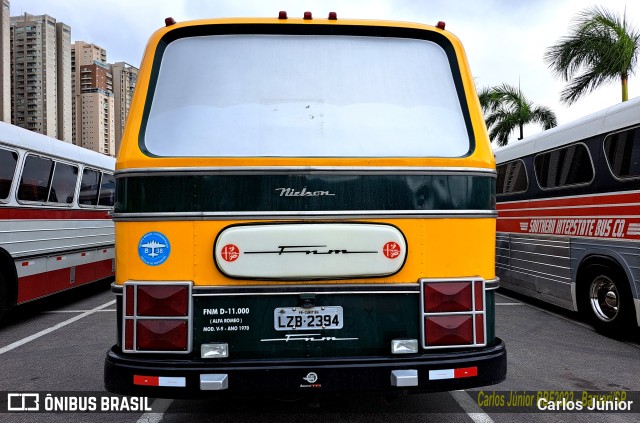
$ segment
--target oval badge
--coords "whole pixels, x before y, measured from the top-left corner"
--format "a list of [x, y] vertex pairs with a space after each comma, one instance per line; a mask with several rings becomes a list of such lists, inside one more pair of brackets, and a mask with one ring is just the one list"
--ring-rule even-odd
[[170, 244], [168, 239], [162, 233], [156, 232], [149, 232], [141, 237], [138, 247], [139, 258], [146, 264], [152, 266], [160, 265], [166, 261], [170, 253]]
[[397, 272], [403, 267], [407, 252], [407, 246], [403, 234], [395, 227], [383, 224], [345, 223], [329, 223], [315, 224], [305, 223], [303, 224], [269, 224], [236, 226], [228, 227], [219, 234], [214, 249], [214, 256], [218, 269], [228, 276], [242, 278], [281, 279], [321, 279], [388, 276]]

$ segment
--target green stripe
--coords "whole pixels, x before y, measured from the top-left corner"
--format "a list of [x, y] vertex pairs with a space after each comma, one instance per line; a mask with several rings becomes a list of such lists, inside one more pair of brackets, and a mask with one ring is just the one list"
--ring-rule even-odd
[[402, 210], [433, 211], [495, 210], [495, 178], [491, 176], [465, 175], [341, 175], [331, 174], [253, 175], [199, 175], [134, 176], [118, 177], [116, 183], [117, 190], [115, 213], [209, 212], [336, 211], [398, 211]]

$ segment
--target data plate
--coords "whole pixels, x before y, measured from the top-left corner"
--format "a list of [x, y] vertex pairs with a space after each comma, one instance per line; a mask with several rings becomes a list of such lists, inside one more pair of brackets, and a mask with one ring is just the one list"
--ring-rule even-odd
[[339, 306], [327, 306], [325, 307], [314, 307], [310, 308], [294, 307], [282, 307], [274, 309], [274, 327], [276, 331], [300, 330], [343, 329], [343, 308]]

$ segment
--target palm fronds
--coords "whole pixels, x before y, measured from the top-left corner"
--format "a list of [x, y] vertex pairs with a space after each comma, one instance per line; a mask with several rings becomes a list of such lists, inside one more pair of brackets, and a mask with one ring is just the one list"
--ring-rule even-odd
[[548, 108], [541, 106], [536, 106], [525, 98], [521, 91], [507, 84], [494, 87], [481, 89], [478, 95], [485, 117], [485, 122], [488, 129], [490, 139], [500, 146], [508, 145], [509, 137], [514, 130], [519, 129], [520, 133], [520, 140], [523, 136], [523, 127], [530, 123], [539, 123], [545, 130], [557, 125], [555, 114]]
[[602, 7], [597, 6], [584, 10], [576, 16], [569, 35], [562, 38], [558, 42], [547, 49], [543, 59], [553, 72], [564, 81], [568, 83], [561, 93], [561, 101], [567, 104], [571, 104], [584, 95], [604, 84], [620, 78], [625, 85], [628, 77], [634, 70], [637, 63], [638, 52], [640, 48], [640, 32], [630, 26], [627, 21], [625, 12], [621, 17]]

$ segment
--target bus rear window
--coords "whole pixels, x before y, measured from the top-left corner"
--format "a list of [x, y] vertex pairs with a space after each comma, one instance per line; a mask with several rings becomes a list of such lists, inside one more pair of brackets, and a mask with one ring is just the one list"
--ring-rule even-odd
[[463, 112], [448, 57], [442, 47], [431, 41], [407, 38], [324, 35], [217, 35], [180, 38], [168, 44], [162, 56], [142, 138], [146, 150], [156, 156], [261, 157], [459, 157], [469, 153], [471, 146]]

